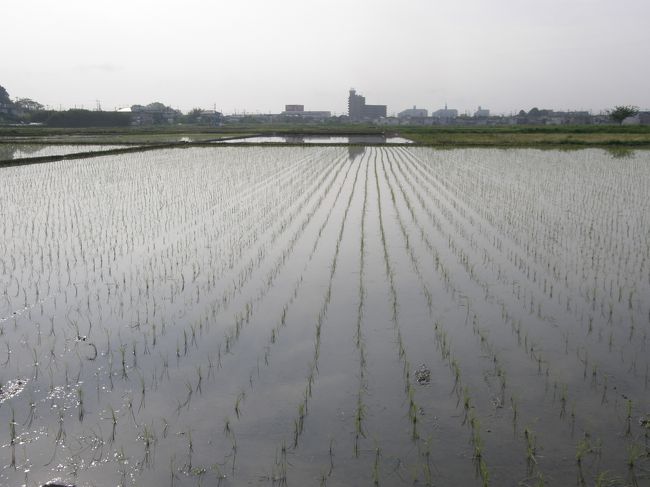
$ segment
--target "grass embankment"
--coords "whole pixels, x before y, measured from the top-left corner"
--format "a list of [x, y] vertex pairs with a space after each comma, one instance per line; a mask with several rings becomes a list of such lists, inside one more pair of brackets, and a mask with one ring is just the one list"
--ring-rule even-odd
[[175, 143], [185, 139], [200, 142], [204, 142], [225, 137], [242, 136], [250, 135], [250, 132], [218, 132], [205, 127], [182, 126], [178, 127], [157, 127], [146, 128], [126, 128], [104, 129], [100, 128], [68, 129], [41, 127], [0, 127], [0, 142], [39, 144], [74, 144], [135, 145]]
[[441, 147], [601, 147], [613, 146], [634, 147], [650, 147], [650, 126], [587, 125], [583, 126], [478, 126], [467, 127], [447, 126], [409, 126], [387, 127], [365, 124], [283, 124], [235, 124], [219, 127], [184, 125], [146, 127], [70, 129], [26, 126], [22, 127], [0, 127], [0, 142], [23, 143], [107, 144], [136, 145], [174, 143], [186, 139], [199, 143], [224, 138], [258, 135], [358, 135], [381, 134], [402, 136], [422, 145]]
[[540, 127], [532, 126], [514, 127], [400, 127], [395, 130], [400, 136], [411, 139], [418, 144], [441, 147], [465, 147], [470, 146], [497, 147], [596, 147], [617, 146], [650, 147], [650, 126], [544, 126]]

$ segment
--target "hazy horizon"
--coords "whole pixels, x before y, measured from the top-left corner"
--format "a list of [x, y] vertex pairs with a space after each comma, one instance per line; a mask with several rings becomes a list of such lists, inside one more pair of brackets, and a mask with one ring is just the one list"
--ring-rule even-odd
[[225, 112], [278, 113], [288, 104], [303, 104], [307, 110], [329, 110], [336, 114], [347, 113], [347, 91], [353, 87], [371, 104], [387, 104], [389, 115], [415, 106], [431, 111], [445, 106], [472, 113], [480, 106], [505, 115], [534, 107], [598, 112], [623, 103], [650, 108], [650, 62], [646, 52], [650, 42], [650, 3], [645, 0], [587, 0], [534, 2], [529, 0], [464, 0], [432, 2], [415, 0], [401, 4], [380, 0], [349, 3], [336, 0], [311, 2], [250, 0], [236, 3], [208, 4], [199, 0], [186, 1], [120, 0], [105, 4], [68, 0], [55, 3], [40, 0], [9, 1], [0, 40], [5, 47], [0, 66], [0, 81], [12, 98], [27, 97], [54, 108], [95, 107], [98, 100], [105, 110], [158, 101], [186, 112], [194, 107], [213, 108]]

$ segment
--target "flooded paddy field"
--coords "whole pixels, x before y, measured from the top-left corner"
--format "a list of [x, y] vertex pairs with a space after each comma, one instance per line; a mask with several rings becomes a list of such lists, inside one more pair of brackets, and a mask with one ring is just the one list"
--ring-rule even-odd
[[258, 135], [243, 137], [230, 137], [226, 138], [222, 141], [216, 141], [216, 143], [237, 144], [245, 143], [266, 144], [273, 143], [302, 144], [410, 144], [414, 141], [403, 137], [393, 136], [386, 136], [381, 134], [371, 135], [350, 135], [344, 136], [291, 134], [282, 136], [272, 135]]
[[35, 157], [43, 157], [72, 154], [79, 153], [101, 151], [123, 148], [123, 145], [102, 145], [74, 144], [8, 144], [4, 143], [0, 145], [0, 161], [3, 161]]
[[225, 147], [158, 150], [0, 169], [0, 485], [39, 486], [51, 480], [83, 486], [306, 485], [603, 485], [650, 485], [650, 408], [648, 338], [650, 327], [650, 152], [642, 151], [614, 155], [602, 150], [561, 151], [472, 149], [441, 150], [413, 147]]

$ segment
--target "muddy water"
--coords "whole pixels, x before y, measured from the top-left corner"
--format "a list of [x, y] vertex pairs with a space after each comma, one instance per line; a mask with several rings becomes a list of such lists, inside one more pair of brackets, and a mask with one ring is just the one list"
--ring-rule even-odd
[[3, 239], [0, 243], [0, 407], [1, 485], [39, 485], [53, 479], [78, 485], [486, 485], [596, 485], [643, 485], [648, 482], [648, 382], [647, 335], [650, 326], [649, 225], [650, 153], [641, 151], [613, 155], [605, 151], [469, 150], [440, 151], [406, 147], [325, 148], [223, 147], [157, 151], [0, 170]]

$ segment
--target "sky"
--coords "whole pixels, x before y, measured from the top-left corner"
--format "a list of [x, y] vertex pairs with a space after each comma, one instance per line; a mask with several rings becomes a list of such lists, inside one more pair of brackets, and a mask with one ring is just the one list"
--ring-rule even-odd
[[371, 104], [387, 104], [389, 115], [414, 106], [432, 111], [446, 105], [471, 114], [480, 106], [505, 115], [534, 107], [561, 110], [590, 110], [596, 113], [622, 104], [650, 108], [650, 0], [337, 0], [3, 0], [0, 36], [0, 81], [12, 98], [27, 97], [53, 108], [95, 108], [98, 103], [106, 110], [158, 101], [186, 112], [195, 107], [231, 113], [279, 113], [286, 104], [304, 104], [306, 110], [328, 110], [336, 114], [346, 114], [348, 90], [353, 87]]

